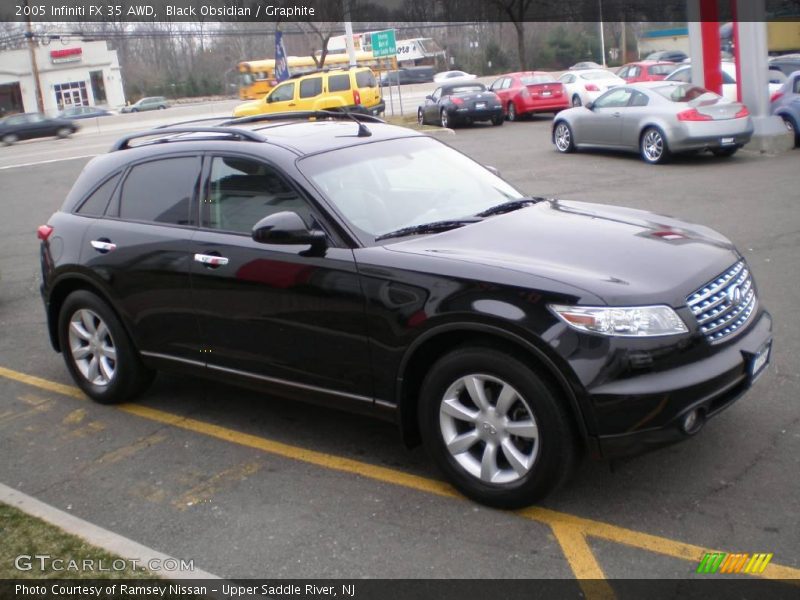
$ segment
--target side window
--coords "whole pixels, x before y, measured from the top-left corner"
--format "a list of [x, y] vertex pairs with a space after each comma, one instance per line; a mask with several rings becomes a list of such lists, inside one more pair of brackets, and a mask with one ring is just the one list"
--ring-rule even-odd
[[432, 95], [432, 97], [433, 101], [438, 102], [442, 94], [442, 88], [437, 88]]
[[649, 102], [649, 98], [644, 94], [640, 92], [634, 90], [629, 106], [634, 107], [642, 107], [647, 106]]
[[599, 98], [593, 105], [597, 108], [617, 108], [627, 106], [631, 96], [632, 90], [628, 88], [617, 88], [608, 92]]
[[502, 89], [506, 89], [510, 88], [512, 83], [512, 79], [510, 78], [505, 78], [502, 85]]
[[629, 77], [628, 72], [629, 74], [630, 67], [625, 67], [617, 73], [618, 76], [623, 79]]
[[269, 103], [284, 101], [289, 101], [294, 98], [295, 82], [289, 82], [291, 83], [286, 83], [274, 88], [273, 92], [267, 97]]
[[796, 94], [800, 94], [800, 77], [796, 77], [794, 80], [793, 85], [793, 93]]
[[311, 213], [306, 201], [298, 195], [275, 169], [267, 164], [250, 159], [238, 157], [213, 157], [209, 179], [202, 206], [202, 227], [238, 233], [250, 234], [254, 225], [264, 217], [278, 212], [293, 211], [299, 214], [308, 225], [312, 223]]
[[678, 81], [687, 83], [691, 82], [691, 68], [687, 68], [682, 70], [677, 71], [670, 76], [669, 79], [674, 81]]
[[377, 83], [374, 75], [371, 70], [364, 70], [356, 73], [356, 83], [359, 88], [369, 88], [376, 87]]
[[350, 89], [350, 79], [349, 74], [345, 73], [346, 74], [341, 74], [333, 75], [329, 76], [328, 82], [329, 92], [334, 92], [345, 91]]
[[725, 84], [732, 84], [736, 83], [734, 79], [727, 72], [723, 71], [722, 71], [722, 83]]
[[181, 225], [191, 225], [190, 208], [199, 173], [200, 160], [196, 157], [179, 157], [152, 161], [133, 166], [123, 183], [119, 200], [119, 215], [121, 219]]
[[641, 72], [641, 68], [637, 66], [634, 66], [629, 69], [628, 77], [634, 78], [635, 77], [639, 77]]
[[493, 82], [489, 88], [490, 91], [495, 91], [493, 90], [501, 89], [502, 83], [504, 81], [502, 78]]
[[99, 186], [88, 198], [86, 198], [76, 212], [83, 215], [100, 216], [104, 214], [119, 180], [122, 174], [117, 173]]
[[300, 98], [308, 98], [316, 96], [322, 93], [322, 77], [312, 77], [304, 80], [300, 82], [300, 91], [299, 89]]

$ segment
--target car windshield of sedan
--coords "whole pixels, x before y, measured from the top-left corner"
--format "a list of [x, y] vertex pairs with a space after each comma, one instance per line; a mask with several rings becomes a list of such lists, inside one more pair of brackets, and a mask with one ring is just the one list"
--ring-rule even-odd
[[372, 238], [407, 227], [445, 221], [471, 218], [481, 212], [509, 201], [522, 199], [524, 195], [484, 167], [462, 154], [435, 140], [422, 136], [390, 140], [349, 147], [319, 154], [302, 159], [297, 165], [341, 215], [361, 233]]

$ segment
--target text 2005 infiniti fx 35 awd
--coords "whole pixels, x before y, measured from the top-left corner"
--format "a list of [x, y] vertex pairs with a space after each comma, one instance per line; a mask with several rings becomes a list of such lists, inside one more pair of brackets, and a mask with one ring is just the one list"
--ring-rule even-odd
[[768, 364], [771, 346], [771, 318], [761, 304], [749, 265], [728, 239], [708, 228], [649, 213], [618, 207], [528, 197], [470, 158], [427, 136], [361, 116], [359, 124], [341, 115], [327, 119], [277, 117], [244, 119], [214, 127], [180, 127], [127, 137], [86, 166], [60, 209], [40, 229], [44, 298], [52, 343], [80, 388], [100, 403], [121, 402], [143, 392], [157, 369], [175, 369], [245, 385], [274, 394], [396, 420], [407, 443], [421, 441], [452, 483], [472, 499], [499, 507], [530, 505], [564, 481], [583, 452], [606, 458], [636, 452], [690, 436], [748, 389]]

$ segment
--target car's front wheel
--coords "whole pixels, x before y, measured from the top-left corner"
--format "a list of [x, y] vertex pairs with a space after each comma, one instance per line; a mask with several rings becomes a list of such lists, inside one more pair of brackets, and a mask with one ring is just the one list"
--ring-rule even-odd
[[793, 137], [795, 146], [800, 146], [800, 132], [797, 127], [794, 121], [791, 117], [787, 116], [781, 116], [788, 131]]
[[555, 127], [553, 137], [554, 143], [558, 151], [564, 153], [569, 153], [574, 151], [575, 147], [572, 131], [569, 125], [564, 121], [559, 121]]
[[571, 474], [578, 456], [577, 446], [570, 418], [558, 395], [527, 365], [511, 355], [491, 348], [465, 346], [443, 357], [432, 366], [424, 381], [421, 395], [420, 428], [427, 451], [454, 485], [467, 496], [481, 503], [502, 508], [517, 508], [529, 505], [551, 492]]
[[572, 106], [574, 107], [578, 107], [582, 106], [582, 101], [579, 95], [575, 94], [572, 98]]
[[442, 109], [440, 114], [440, 118], [441, 126], [447, 129], [450, 125], [450, 119], [448, 114], [446, 110]]
[[145, 367], [120, 321], [108, 305], [96, 295], [88, 291], [80, 290], [68, 295], [60, 309], [58, 326], [59, 342], [67, 367], [76, 383], [88, 396], [100, 403], [107, 404], [123, 402], [141, 393], [152, 381], [154, 372]]
[[510, 101], [507, 106], [507, 116], [509, 121], [515, 121], [519, 119], [514, 103]]
[[642, 134], [640, 140], [640, 154], [643, 160], [650, 164], [661, 164], [667, 161], [671, 157], [666, 138], [661, 130], [655, 127], [648, 127]]
[[422, 110], [423, 109], [418, 109], [418, 124], [420, 125], [424, 125], [425, 123], [424, 114]]
[[504, 122], [504, 118], [502, 114], [492, 117], [491, 121], [493, 126], [502, 126]]

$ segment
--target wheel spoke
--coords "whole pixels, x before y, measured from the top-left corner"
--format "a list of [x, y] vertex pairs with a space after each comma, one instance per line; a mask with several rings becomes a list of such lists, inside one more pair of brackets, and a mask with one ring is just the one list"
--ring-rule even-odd
[[88, 333], [92, 335], [96, 333], [95, 316], [90, 312], [86, 310], [82, 310], [80, 314], [80, 318], [83, 324], [85, 329]]
[[91, 352], [89, 346], [78, 346], [71, 348], [72, 355], [75, 360], [81, 360], [86, 358]]
[[109, 335], [108, 333], [108, 329], [106, 325], [103, 321], [100, 321], [96, 332], [96, 336], [98, 340], [103, 341], [105, 337]]
[[526, 420], [524, 421], [511, 421], [506, 427], [506, 431], [511, 435], [512, 435], [528, 439], [536, 439], [538, 436], [538, 426], [531, 420]]
[[89, 362], [86, 377], [89, 382], [94, 383], [98, 377], [99, 371], [98, 363], [98, 359], [97, 355], [94, 355]]
[[473, 430], [462, 434], [461, 434], [452, 439], [447, 445], [449, 451], [454, 455], [460, 454], [468, 450], [479, 440], [479, 436], [477, 430]]
[[465, 378], [465, 386], [470, 397], [477, 407], [482, 411], [489, 410], [490, 405], [485, 393], [484, 381], [481, 378], [474, 376]]
[[77, 335], [81, 339], [85, 341], [90, 341], [91, 335], [84, 327], [80, 320], [74, 320], [70, 322], [70, 331]]
[[457, 398], [452, 398], [443, 401], [441, 408], [442, 412], [449, 416], [459, 420], [471, 423], [475, 423], [477, 419], [479, 412], [468, 408], [462, 404]]
[[104, 356], [112, 360], [116, 361], [116, 349], [112, 346], [106, 345], [101, 346], [101, 351]]
[[496, 444], [492, 443], [487, 443], [484, 449], [481, 462], [481, 471], [480, 478], [490, 483], [499, 472], [499, 468], [497, 464], [497, 454], [498, 448]]
[[516, 392], [509, 384], [504, 384], [497, 399], [496, 406], [497, 413], [501, 416], [505, 416], [518, 397]]
[[529, 457], [526, 456], [514, 446], [510, 439], [506, 439], [500, 444], [504, 455], [516, 473], [521, 476], [528, 472], [529, 468]]

